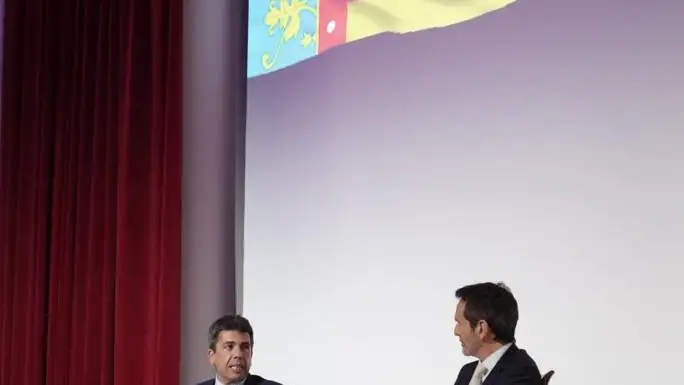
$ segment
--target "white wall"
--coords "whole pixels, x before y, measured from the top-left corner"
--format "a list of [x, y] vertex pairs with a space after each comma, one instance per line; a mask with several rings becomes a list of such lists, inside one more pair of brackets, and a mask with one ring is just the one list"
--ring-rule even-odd
[[679, 385], [672, 371], [681, 357], [683, 313], [677, 304], [684, 290], [683, 183], [677, 164], [684, 164], [684, 157], [665, 136], [659, 138], [646, 132], [617, 148], [604, 139], [584, 143], [570, 139], [570, 130], [561, 127], [550, 134], [532, 127], [522, 138], [504, 137], [477, 142], [474, 136], [448, 151], [434, 141], [435, 154], [416, 156], [400, 170], [386, 165], [406, 156], [409, 143], [421, 140], [417, 137], [388, 143], [381, 158], [371, 141], [360, 147], [356, 159], [335, 158], [336, 165], [325, 178], [292, 165], [280, 168], [279, 173], [292, 172], [289, 183], [274, 179], [267, 188], [267, 180], [248, 180], [245, 262], [244, 310], [257, 329], [255, 370], [288, 384], [317, 385], [322, 377], [331, 385], [355, 383], [410, 384], [426, 382], [447, 384], [454, 380], [460, 366], [466, 363], [452, 334], [454, 300], [453, 293], [458, 286], [484, 280], [505, 280], [520, 301], [519, 344], [536, 359], [542, 370], [556, 369], [555, 385], [650, 384]]

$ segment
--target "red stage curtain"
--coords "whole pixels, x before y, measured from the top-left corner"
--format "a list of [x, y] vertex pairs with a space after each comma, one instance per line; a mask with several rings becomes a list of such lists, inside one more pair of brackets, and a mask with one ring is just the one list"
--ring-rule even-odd
[[179, 383], [180, 332], [182, 81], [182, 0], [6, 0], [0, 155], [0, 384], [70, 384], [171, 385]]

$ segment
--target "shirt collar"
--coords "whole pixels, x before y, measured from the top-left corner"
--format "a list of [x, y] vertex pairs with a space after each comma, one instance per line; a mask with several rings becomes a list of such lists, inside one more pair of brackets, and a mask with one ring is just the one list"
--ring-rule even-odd
[[482, 364], [487, 368], [487, 374], [491, 372], [495, 366], [505, 353], [512, 345], [512, 343], [507, 343], [509, 344], [504, 345], [497, 350], [491, 354], [484, 360], [483, 359]]
[[[228, 384], [224, 384], [216, 375], [215, 380], [215, 385], [226, 385]], [[244, 385], [246, 380], [246, 377], [245, 380], [243, 380], [240, 382], [233, 385]]]

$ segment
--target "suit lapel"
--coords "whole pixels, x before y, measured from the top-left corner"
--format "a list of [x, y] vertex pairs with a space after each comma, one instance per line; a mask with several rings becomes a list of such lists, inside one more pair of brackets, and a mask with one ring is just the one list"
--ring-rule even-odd
[[244, 385], [259, 385], [262, 381], [263, 379], [260, 377], [256, 375], [249, 374], [246, 380], [245, 381]]
[[513, 356], [517, 353], [518, 349], [515, 344], [512, 344], [497, 363], [494, 368], [489, 375], [487, 375], [482, 385], [493, 385], [497, 383], [497, 378], [501, 377], [503, 373], [505, 373], [508, 363]]
[[495, 384], [497, 383], [496, 378], [500, 377], [501, 373], [505, 370], [503, 365], [499, 365], [502, 363], [500, 362], [499, 362], [492, 371], [492, 372], [487, 375], [482, 385], [488, 385]]
[[468, 385], [477, 365], [477, 361], [476, 361], [468, 364], [467, 364], [462, 373], [460, 373], [456, 381], [455, 385]]

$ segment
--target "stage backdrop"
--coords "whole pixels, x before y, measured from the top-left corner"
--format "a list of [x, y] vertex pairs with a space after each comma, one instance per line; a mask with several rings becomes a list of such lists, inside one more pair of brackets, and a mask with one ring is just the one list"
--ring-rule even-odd
[[[454, 290], [461, 285], [487, 280], [506, 281], [520, 301], [519, 344], [537, 360], [542, 371], [557, 370], [552, 385], [658, 384], [679, 385], [682, 381], [673, 375], [684, 339], [677, 326], [684, 323], [678, 304], [684, 291], [684, 167], [684, 77], [680, 75], [684, 64], [684, 3], [625, 0], [521, 0], [469, 20], [405, 34], [380, 34], [344, 44], [267, 73], [260, 73], [263, 53], [251, 45], [249, 62], [244, 267], [244, 312], [256, 329], [254, 371], [287, 384], [310, 385], [453, 383], [465, 358], [453, 333]], [[250, 13], [250, 23], [271, 21], [266, 8], [255, 6]], [[404, 26], [401, 11], [388, 7], [379, 13]]]

